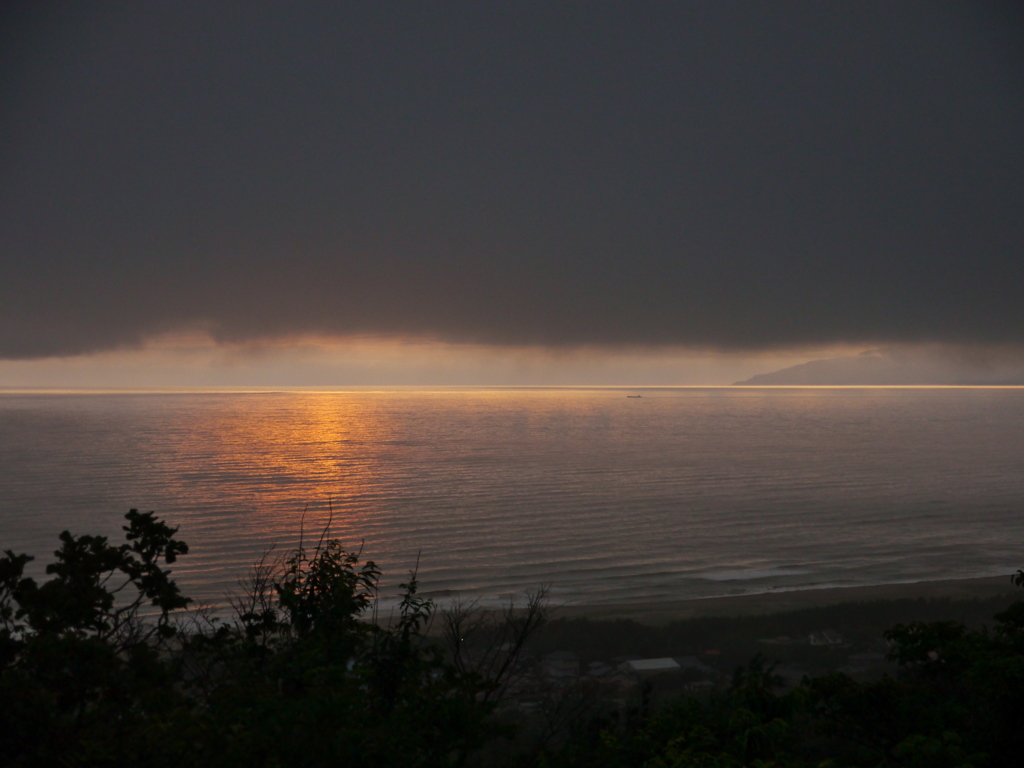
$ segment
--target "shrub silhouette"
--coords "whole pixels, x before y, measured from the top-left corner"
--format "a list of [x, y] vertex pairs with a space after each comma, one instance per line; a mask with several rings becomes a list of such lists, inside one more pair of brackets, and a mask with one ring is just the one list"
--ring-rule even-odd
[[[444, 651], [425, 635], [435, 607], [419, 595], [415, 570], [401, 586], [401, 602], [392, 621], [375, 615], [381, 569], [323, 535], [311, 550], [301, 546], [278, 557], [272, 549], [250, 569], [232, 603], [235, 618], [225, 621], [193, 610], [166, 568], [189, 551], [176, 530], [152, 514], [129, 511], [123, 544], [113, 545], [104, 537], [63, 534], [43, 584], [24, 575], [30, 556], [6, 551], [0, 559], [0, 766], [327, 766], [456, 766], [471, 763], [485, 743], [510, 734], [493, 714], [527, 640], [544, 619], [543, 589], [521, 611], [481, 612], [473, 603], [457, 603], [441, 617]], [[502, 755], [507, 764], [561, 766], [936, 766], [1014, 765], [1024, 748], [1024, 602], [996, 614], [992, 628], [975, 630], [956, 622], [899, 623], [886, 633], [899, 674], [864, 683], [837, 673], [808, 680], [783, 693], [772, 666], [759, 656], [737, 672], [729, 689], [705, 701], [682, 699], [658, 709], [638, 708], [577, 723], [561, 743], [542, 743], [534, 753]], [[1024, 587], [1024, 571], [1011, 578]]]
[[403, 585], [397, 617], [386, 624], [373, 615], [381, 569], [323, 536], [311, 552], [301, 546], [276, 560], [268, 553], [243, 580], [245, 590], [232, 600], [236, 619], [225, 622], [201, 612], [175, 620], [189, 604], [164, 567], [189, 551], [173, 529], [152, 514], [132, 510], [127, 514], [126, 543], [114, 547], [103, 537], [60, 534], [60, 546], [43, 585], [23, 574], [30, 557], [6, 551], [0, 562], [0, 761], [8, 765], [331, 765], [341, 763], [414, 766], [460, 765], [485, 741], [506, 732], [492, 721], [494, 681], [451, 664], [424, 636], [434, 605], [418, 596], [415, 571]]

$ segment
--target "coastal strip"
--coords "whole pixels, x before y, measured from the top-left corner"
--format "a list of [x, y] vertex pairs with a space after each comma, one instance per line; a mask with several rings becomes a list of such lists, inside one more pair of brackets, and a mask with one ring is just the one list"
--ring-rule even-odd
[[709, 616], [736, 617], [785, 613], [801, 610], [842, 604], [889, 600], [922, 599], [976, 600], [1005, 596], [1008, 603], [1024, 594], [1012, 585], [1008, 574], [1004, 576], [863, 586], [805, 589], [709, 598], [608, 605], [560, 605], [552, 608], [552, 617], [600, 620], [628, 619], [646, 624], [661, 625], [677, 620]]

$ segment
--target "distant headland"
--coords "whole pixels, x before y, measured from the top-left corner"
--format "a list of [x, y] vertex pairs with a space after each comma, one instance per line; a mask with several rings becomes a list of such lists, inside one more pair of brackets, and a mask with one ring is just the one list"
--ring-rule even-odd
[[997, 362], [985, 356], [971, 357], [967, 356], [947, 357], [933, 350], [916, 350], [881, 349], [865, 351], [859, 355], [816, 360], [767, 373], [755, 375], [743, 381], [734, 382], [738, 386], [992, 386], [1024, 386], [1024, 362], [1001, 360]]

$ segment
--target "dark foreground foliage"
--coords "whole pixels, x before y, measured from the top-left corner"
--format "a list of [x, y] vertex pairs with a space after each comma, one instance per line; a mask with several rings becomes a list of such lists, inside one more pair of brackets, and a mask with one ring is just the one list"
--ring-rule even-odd
[[[652, 712], [634, 708], [625, 722], [614, 717], [596, 718], [581, 728], [559, 749], [540, 755], [539, 763], [546, 766], [592, 766], [596, 768], [692, 766], [786, 768], [857, 766], [869, 767], [960, 768], [1016, 765], [1024, 753], [1024, 602], [1018, 602], [996, 615], [993, 629], [971, 630], [959, 622], [945, 621], [896, 625], [884, 634], [900, 673], [870, 682], [859, 682], [842, 673], [809, 678], [791, 690], [780, 694], [781, 681], [760, 656], [738, 670], [726, 694], [703, 701], [681, 700]], [[1024, 587], [1024, 572], [1018, 572], [1013, 582]]]
[[[498, 625], [459, 605], [442, 620], [444, 651], [425, 637], [433, 605], [418, 596], [415, 574], [402, 587], [402, 603], [393, 621], [379, 622], [373, 614], [380, 570], [330, 539], [254, 565], [234, 603], [236, 620], [224, 623], [191, 611], [166, 568], [189, 549], [162, 520], [134, 510], [127, 515], [126, 543], [115, 546], [102, 537], [61, 535], [59, 548], [42, 585], [23, 574], [30, 558], [7, 551], [0, 561], [0, 764], [14, 766], [437, 766], [471, 764], [620, 767], [747, 766], [898, 766], [950, 768], [1014, 765], [1024, 751], [1024, 602], [997, 614], [991, 629], [971, 629], [958, 622], [920, 622], [894, 626], [885, 634], [900, 673], [865, 683], [840, 674], [816, 676], [783, 693], [771, 664], [758, 657], [738, 670], [726, 692], [702, 700], [680, 699], [656, 709], [642, 698], [623, 707], [584, 706], [557, 738], [517, 739], [498, 708], [519, 653], [542, 616], [538, 611], [508, 612]], [[495, 641], [465, 650], [480, 635]]]
[[153, 766], [458, 765], [486, 741], [504, 733], [490, 717], [489, 692], [500, 682], [446, 661], [438, 648], [425, 642], [423, 632], [433, 605], [417, 596], [415, 575], [404, 585], [400, 610], [392, 623], [363, 620], [373, 606], [380, 572], [373, 562], [362, 563], [336, 541], [321, 540], [311, 552], [301, 547], [278, 560], [265, 559], [251, 570], [243, 593], [235, 601], [237, 621], [225, 623], [193, 614], [188, 625], [175, 624], [172, 614], [188, 605], [164, 567], [189, 550], [163, 521], [133, 510], [124, 529], [129, 543], [115, 546], [102, 537], [61, 535], [55, 562], [45, 569], [52, 578], [41, 585], [23, 575], [28, 556], [5, 552], [0, 568], [0, 763], [16, 766], [85, 765]]

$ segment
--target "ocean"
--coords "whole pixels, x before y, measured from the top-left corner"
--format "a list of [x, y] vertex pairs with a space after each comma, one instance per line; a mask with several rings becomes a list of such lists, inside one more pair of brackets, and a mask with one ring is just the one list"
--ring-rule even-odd
[[329, 522], [331, 535], [382, 566], [386, 596], [417, 565], [421, 590], [440, 599], [457, 595], [491, 605], [546, 583], [555, 603], [607, 604], [1009, 574], [1024, 563], [1024, 388], [486, 388], [361, 390], [330, 392], [0, 393], [0, 548], [36, 555], [39, 574], [63, 530], [118, 536], [127, 509], [153, 510], [177, 527], [192, 550], [172, 568], [186, 595], [220, 607], [251, 563], [273, 544], [280, 551], [317, 538]]

